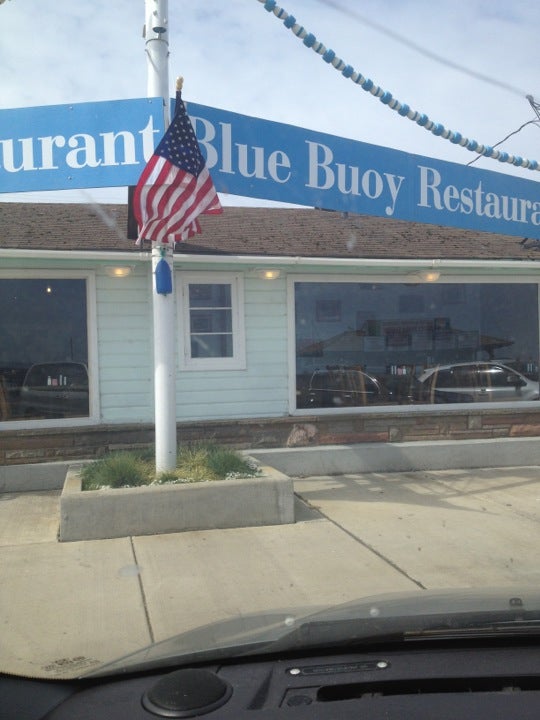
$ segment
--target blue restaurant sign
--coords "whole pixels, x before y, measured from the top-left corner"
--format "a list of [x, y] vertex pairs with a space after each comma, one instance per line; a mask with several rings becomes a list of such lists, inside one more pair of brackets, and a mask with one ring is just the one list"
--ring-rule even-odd
[[4, 110], [0, 112], [0, 192], [16, 192], [123, 186], [134, 184], [145, 162], [145, 156], [149, 157], [164, 131], [162, 101], [157, 99], [137, 99]]
[[[538, 181], [452, 163], [192, 103], [188, 103], [187, 108], [218, 192], [376, 216], [540, 239], [540, 198]], [[123, 186], [134, 185], [164, 130], [160, 99], [128, 100], [0, 111], [0, 192]]]

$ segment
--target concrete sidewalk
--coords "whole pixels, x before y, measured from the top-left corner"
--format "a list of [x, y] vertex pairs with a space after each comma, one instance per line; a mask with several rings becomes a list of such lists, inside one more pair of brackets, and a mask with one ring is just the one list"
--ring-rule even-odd
[[296, 478], [297, 522], [291, 525], [192, 532], [164, 535], [66, 543], [57, 543], [59, 491], [0, 494], [0, 601], [2, 624], [0, 671], [52, 677], [67, 673], [73, 675], [176, 634], [215, 621], [261, 611], [307, 605], [330, 605], [382, 593], [465, 586], [540, 585], [540, 564], [537, 559], [540, 524], [540, 466], [481, 470], [449, 470], [395, 473], [373, 473]]

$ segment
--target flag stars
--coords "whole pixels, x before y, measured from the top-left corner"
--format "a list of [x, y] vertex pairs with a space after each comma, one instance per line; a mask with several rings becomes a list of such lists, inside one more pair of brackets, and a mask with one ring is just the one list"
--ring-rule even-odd
[[204, 166], [204, 161], [197, 143], [191, 122], [185, 111], [180, 110], [173, 120], [166, 135], [158, 146], [156, 153], [181, 169], [197, 177]]
[[176, 113], [174, 118], [142, 174], [136, 189], [134, 201], [135, 212], [140, 230], [140, 237], [156, 242], [168, 240], [179, 242], [201, 231], [196, 217], [202, 213], [220, 213], [222, 209], [199, 147], [193, 127], [178, 92]]

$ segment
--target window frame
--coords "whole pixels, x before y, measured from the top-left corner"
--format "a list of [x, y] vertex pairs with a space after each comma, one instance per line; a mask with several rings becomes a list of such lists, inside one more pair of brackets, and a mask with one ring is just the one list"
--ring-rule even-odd
[[50, 427], [66, 427], [94, 425], [100, 422], [98, 350], [97, 325], [96, 275], [94, 270], [66, 270], [38, 268], [32, 269], [13, 268], [0, 271], [0, 279], [41, 280], [53, 279], [68, 280], [84, 280], [86, 284], [87, 345], [88, 380], [89, 388], [89, 412], [88, 416], [61, 418], [33, 419], [24, 418], [0, 421], [0, 430], [28, 429]]
[[[178, 334], [179, 348], [179, 364], [182, 370], [193, 371], [210, 370], [214, 371], [229, 370], [242, 370], [246, 368], [245, 314], [244, 309], [244, 278], [242, 273], [213, 271], [209, 272], [185, 271], [177, 273], [176, 279], [178, 316], [180, 320], [180, 326]], [[214, 285], [223, 284], [230, 285], [231, 291], [231, 306], [232, 340], [233, 351], [232, 356], [224, 357], [192, 358], [191, 353], [191, 320], [189, 300], [189, 286], [193, 284], [203, 284]]]

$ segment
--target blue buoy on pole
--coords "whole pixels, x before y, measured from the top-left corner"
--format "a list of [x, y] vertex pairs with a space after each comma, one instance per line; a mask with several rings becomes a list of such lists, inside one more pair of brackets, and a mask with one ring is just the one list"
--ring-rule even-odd
[[157, 293], [165, 295], [172, 293], [172, 276], [169, 264], [165, 258], [161, 257], [155, 268], [155, 284]]

